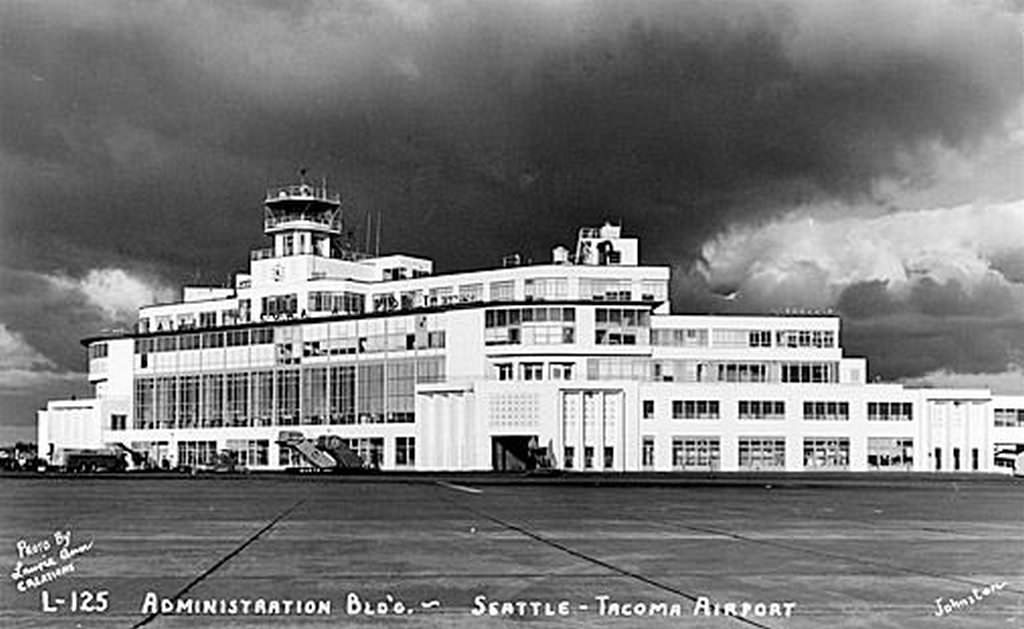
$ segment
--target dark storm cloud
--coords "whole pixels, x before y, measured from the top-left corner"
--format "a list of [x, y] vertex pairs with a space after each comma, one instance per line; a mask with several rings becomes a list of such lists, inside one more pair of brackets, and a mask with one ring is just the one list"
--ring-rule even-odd
[[1001, 373], [1024, 364], [1024, 321], [1021, 316], [1021, 298], [1024, 293], [1024, 285], [991, 279], [967, 289], [956, 281], [939, 282], [924, 277], [911, 286], [904, 296], [889, 291], [886, 282], [877, 281], [856, 283], [844, 289], [837, 302], [837, 310], [843, 317], [843, 347], [853, 355], [870, 356], [873, 373], [886, 380], [910, 377], [940, 371], [959, 373]]
[[866, 320], [844, 321], [842, 339], [845, 350], [849, 355], [870, 357], [869, 367], [872, 375], [887, 381], [942, 371], [957, 373], [1002, 373], [1021, 365], [1024, 354], [1024, 323], [1018, 319], [992, 319], [972, 317], [930, 317], [912, 314], [905, 314]]
[[[489, 263], [511, 246], [568, 240], [575, 226], [611, 216], [645, 229], [651, 259], [689, 260], [702, 240], [729, 222], [815, 197], [865, 194], [877, 177], [910, 174], [927, 162], [926, 146], [933, 142], [966, 149], [999, 125], [1020, 94], [1014, 23], [968, 5], [912, 3], [903, 6], [785, 2], [555, 4], [516, 2], [469, 5], [400, 3], [296, 4], [288, 9], [230, 4], [221, 9], [188, 4], [189, 12], [131, 3], [123, 10], [15, 4], [5, 8], [2, 150], [16, 161], [5, 198], [4, 222], [31, 240], [45, 230], [95, 247], [158, 260], [181, 273], [201, 263], [226, 271], [239, 265], [238, 247], [259, 237], [252, 225], [259, 188], [266, 180], [288, 178], [301, 163], [333, 176], [352, 200], [356, 225], [361, 211], [386, 212], [386, 244], [438, 256], [442, 265], [469, 266]], [[917, 36], [908, 36], [886, 20], [915, 23]], [[450, 248], [453, 228], [463, 235], [464, 247]]]

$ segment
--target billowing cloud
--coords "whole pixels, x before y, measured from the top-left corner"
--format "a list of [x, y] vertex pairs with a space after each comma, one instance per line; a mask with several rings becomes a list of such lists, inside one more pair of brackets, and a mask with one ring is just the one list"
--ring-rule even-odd
[[63, 274], [45, 276], [46, 281], [51, 283], [60, 290], [78, 293], [90, 305], [97, 309], [111, 321], [133, 323], [141, 306], [171, 301], [176, 297], [176, 291], [158, 280], [116, 268], [91, 269], [82, 278], [73, 278]]
[[27, 342], [20, 334], [9, 329], [6, 324], [0, 322], [0, 391], [8, 393], [49, 387], [72, 380], [84, 378], [84, 373], [60, 370], [54, 361], [45, 356]]
[[1002, 313], [1024, 316], [1024, 286], [1016, 282], [1017, 264], [1024, 252], [1024, 200], [1000, 204], [977, 204], [945, 209], [899, 212], [867, 217], [813, 218], [821, 212], [807, 210], [762, 224], [736, 226], [704, 245], [702, 270], [709, 285], [720, 292], [737, 290], [747, 304], [765, 306], [839, 307], [853, 316], [886, 313], [892, 309], [889, 300], [915, 304], [920, 311], [938, 314]]
[[6, 371], [14, 369], [42, 369], [51, 368], [55, 365], [52, 360], [48, 359], [27, 343], [22, 336], [8, 329], [5, 324], [0, 323], [0, 371]]

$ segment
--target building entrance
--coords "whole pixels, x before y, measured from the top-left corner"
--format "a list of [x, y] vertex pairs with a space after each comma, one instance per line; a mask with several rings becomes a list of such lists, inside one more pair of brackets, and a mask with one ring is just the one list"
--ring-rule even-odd
[[537, 436], [529, 435], [515, 435], [513, 436], [498, 436], [492, 437], [492, 470], [503, 472], [518, 472], [534, 470], [537, 466], [536, 451]]

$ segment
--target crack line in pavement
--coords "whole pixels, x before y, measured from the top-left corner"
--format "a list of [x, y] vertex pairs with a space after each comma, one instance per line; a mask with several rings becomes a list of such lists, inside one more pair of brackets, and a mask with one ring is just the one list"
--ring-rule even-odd
[[[203, 571], [171, 597], [171, 601], [177, 601], [196, 585], [204, 580], [226, 563], [236, 556], [279, 522], [290, 514], [305, 502], [307, 498], [302, 498], [276, 516], [242, 543], [211, 566]], [[131, 629], [137, 629], [148, 624], [161, 615], [161, 611], [156, 611], [134, 625]]]
[[[679, 596], [696, 603], [700, 597], [643, 575], [615, 565], [564, 545], [556, 541], [544, 537], [525, 528], [508, 522], [484, 512], [441, 495], [442, 500], [455, 505], [480, 517], [513, 531], [568, 554], [635, 580]], [[732, 619], [760, 629], [773, 629], [768, 626], [741, 616], [733, 616], [727, 615], [722, 617]]]
[[[991, 583], [981, 583], [972, 580], [910, 567], [826, 551], [811, 549], [772, 540], [755, 538], [725, 530], [691, 525], [678, 525], [683, 528], [698, 532], [711, 533], [751, 543], [768, 545], [788, 550], [826, 557], [834, 559], [839, 559], [908, 573], [980, 587], [988, 587]], [[1005, 591], [1024, 594], [1024, 591], [1009, 587], [1004, 587]], [[655, 523], [669, 530], [675, 530], [673, 526], [667, 524]]]
[[440, 481], [435, 481], [437, 485], [450, 489], [474, 494], [480, 494], [484, 493], [483, 490], [467, 486], [447, 482], [438, 480]]

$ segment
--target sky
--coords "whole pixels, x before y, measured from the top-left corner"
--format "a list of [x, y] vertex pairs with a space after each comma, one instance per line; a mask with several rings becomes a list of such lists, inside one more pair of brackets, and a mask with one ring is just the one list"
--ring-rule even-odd
[[131, 324], [138, 305], [177, 298], [182, 284], [221, 284], [247, 264], [247, 250], [262, 244], [260, 202], [265, 185], [291, 182], [303, 167], [342, 192], [348, 225], [361, 241], [367, 214], [382, 217], [382, 249], [433, 257], [439, 271], [489, 267], [513, 251], [541, 261], [555, 244], [572, 245], [577, 228], [611, 219], [641, 239], [642, 262], [673, 266], [672, 304], [676, 312], [775, 312], [789, 308], [831, 309], [841, 314], [846, 354], [868, 357], [872, 379], [979, 386], [1024, 393], [1024, 4], [1007, 0], [749, 0], [612, 2], [515, 0], [489, 2], [394, 0], [275, 2], [76, 2], [0, 2], [0, 443], [34, 438], [35, 411], [49, 399], [89, 394], [81, 337]]

